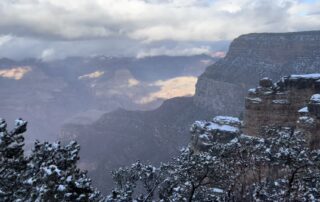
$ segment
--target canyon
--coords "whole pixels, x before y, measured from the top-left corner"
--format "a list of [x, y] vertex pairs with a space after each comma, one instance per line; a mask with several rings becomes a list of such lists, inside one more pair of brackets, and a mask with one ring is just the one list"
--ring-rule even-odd
[[256, 86], [260, 79], [266, 77], [276, 80], [283, 76], [294, 74], [302, 74], [320, 72], [320, 31], [313, 31], [309, 32], [281, 33], [254, 33], [240, 36], [233, 41], [225, 58], [219, 60], [211, 66], [207, 67], [205, 72], [198, 79], [195, 96], [186, 98], [182, 97], [167, 100], [156, 110], [142, 112], [138, 111], [119, 110], [102, 115], [100, 119], [90, 124], [66, 124], [62, 130], [61, 139], [67, 141], [71, 139], [76, 139], [82, 145], [81, 156], [82, 167], [88, 169], [93, 180], [100, 189], [111, 187], [109, 178], [104, 174], [118, 167], [127, 165], [137, 160], [155, 163], [162, 161], [169, 161], [171, 157], [178, 153], [179, 149], [189, 143], [190, 139], [189, 129], [191, 124], [198, 120], [209, 120], [216, 115], [243, 116], [245, 109], [245, 98], [248, 89]]

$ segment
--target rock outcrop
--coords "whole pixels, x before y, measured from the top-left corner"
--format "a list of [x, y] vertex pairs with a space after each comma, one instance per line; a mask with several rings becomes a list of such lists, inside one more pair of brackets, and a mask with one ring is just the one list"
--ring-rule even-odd
[[297, 123], [297, 128], [304, 132], [306, 136], [310, 146], [312, 149], [316, 148], [320, 148], [320, 118], [319, 114], [320, 110], [320, 94], [315, 94], [313, 95], [312, 95], [306, 107], [304, 107], [298, 111], [299, 113], [299, 117]]
[[251, 137], [264, 138], [266, 128], [275, 127], [282, 127], [293, 128], [299, 131], [303, 132], [311, 149], [315, 149], [320, 148], [320, 93], [320, 74], [306, 74], [302, 75], [294, 75], [283, 77], [277, 82], [273, 83], [271, 79], [267, 78], [261, 79], [257, 88], [249, 90], [248, 95], [245, 99], [245, 109], [244, 120], [240, 121], [238, 118], [225, 116], [216, 116], [210, 121], [196, 121], [192, 126], [190, 130], [192, 136], [190, 144], [191, 149], [195, 152], [202, 151], [206, 151], [215, 143], [221, 143], [226, 144], [233, 140], [241, 135]]
[[307, 74], [303, 75], [294, 75], [283, 77], [276, 83], [272, 83], [271, 79], [263, 78], [260, 82], [259, 87], [250, 90], [245, 100], [245, 111], [243, 132], [249, 135], [258, 136], [262, 133], [264, 126], [281, 126], [294, 127], [303, 130], [307, 136], [311, 147], [315, 147], [320, 146], [320, 133], [318, 132], [320, 128], [320, 94], [316, 94], [320, 92], [320, 74]]
[[243, 123], [239, 119], [235, 117], [223, 116], [216, 116], [210, 121], [196, 121], [191, 127], [190, 131], [192, 135], [190, 145], [191, 149], [196, 152], [199, 151], [205, 151], [215, 142], [223, 143], [227, 143], [231, 141], [242, 133], [241, 128]]
[[278, 82], [269, 86], [261, 86], [264, 81], [272, 81], [266, 78], [260, 81], [260, 86], [254, 89], [250, 89], [248, 95], [245, 99], [245, 103], [244, 130], [247, 134], [254, 135], [258, 134], [264, 125], [294, 126], [296, 125], [296, 121], [299, 115], [298, 111], [306, 105], [313, 94], [317, 93], [320, 89], [318, 80], [320, 79], [320, 74], [311, 74], [307, 75], [293, 75], [286, 77], [284, 77]]

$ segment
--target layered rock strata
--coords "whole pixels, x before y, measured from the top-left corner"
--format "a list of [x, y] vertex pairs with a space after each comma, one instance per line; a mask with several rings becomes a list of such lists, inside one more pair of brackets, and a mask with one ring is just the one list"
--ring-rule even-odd
[[240, 135], [250, 136], [263, 137], [263, 132], [266, 127], [292, 127], [304, 133], [304, 134], [311, 149], [320, 148], [320, 93], [320, 74], [308, 74], [304, 75], [294, 75], [283, 77], [277, 83], [273, 83], [271, 79], [267, 78], [260, 79], [258, 88], [250, 89], [248, 95], [245, 100], [245, 114], [243, 122], [234, 117], [217, 116], [210, 121], [196, 121], [192, 126], [190, 130], [192, 135], [190, 146], [195, 151], [206, 151], [215, 143], [228, 143]]
[[302, 108], [298, 111], [299, 115], [299, 117], [297, 121], [297, 128], [303, 132], [306, 136], [309, 144], [312, 149], [319, 148], [320, 146], [320, 94], [315, 94], [311, 96], [310, 100], [306, 106]]
[[190, 146], [191, 146], [192, 150], [197, 151], [205, 151], [215, 142], [223, 143], [227, 143], [241, 134], [241, 129], [242, 123], [239, 119], [235, 117], [223, 116], [216, 116], [210, 121], [196, 121], [191, 127], [190, 131], [192, 135]]
[[245, 100], [245, 111], [243, 131], [247, 134], [254, 136], [259, 136], [265, 126], [283, 126], [294, 127], [303, 130], [307, 136], [311, 147], [315, 147], [320, 144], [320, 132], [318, 132], [320, 128], [320, 94], [316, 94], [320, 92], [320, 74], [308, 74], [304, 75], [294, 75], [283, 77], [276, 83], [274, 83], [268, 78], [261, 79], [258, 88], [250, 89], [248, 95]]

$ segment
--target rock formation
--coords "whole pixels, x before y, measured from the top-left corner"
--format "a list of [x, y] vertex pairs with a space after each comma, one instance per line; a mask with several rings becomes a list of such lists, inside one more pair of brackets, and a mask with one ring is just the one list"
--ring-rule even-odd
[[241, 129], [242, 123], [239, 119], [235, 117], [221, 116], [216, 116], [210, 121], [196, 121], [191, 127], [190, 131], [192, 135], [190, 144], [191, 148], [195, 151], [204, 151], [208, 149], [212, 144], [214, 142], [227, 143], [237, 137], [242, 133]]
[[259, 87], [252, 89], [250, 89], [248, 95], [245, 100], [245, 108], [244, 125], [243, 130], [246, 134], [254, 136], [259, 136], [265, 126], [285, 126], [294, 127], [302, 130], [307, 134], [311, 147], [320, 146], [320, 133], [318, 132], [320, 127], [320, 95], [315, 93], [320, 93], [320, 74], [306, 74], [304, 75], [294, 75], [283, 77], [276, 83], [272, 83], [271, 79], [263, 78], [260, 82]]
[[306, 107], [301, 108], [298, 112], [299, 112], [299, 117], [297, 121], [297, 128], [302, 131], [303, 131], [306, 136], [310, 146], [312, 149], [319, 148], [320, 148], [320, 118], [319, 114], [320, 108], [320, 94], [316, 94], [312, 95]]
[[240, 121], [238, 118], [225, 116], [216, 116], [210, 121], [196, 121], [192, 126], [190, 130], [192, 136], [190, 145], [194, 152], [205, 151], [215, 142], [227, 144], [239, 135], [263, 137], [265, 127], [287, 127], [294, 128], [304, 133], [311, 149], [320, 148], [320, 93], [320, 74], [306, 74], [302, 75], [292, 75], [281, 78], [278, 82], [274, 83], [268, 78], [261, 79], [257, 88], [249, 90], [248, 95], [245, 99], [245, 111], [244, 120]]

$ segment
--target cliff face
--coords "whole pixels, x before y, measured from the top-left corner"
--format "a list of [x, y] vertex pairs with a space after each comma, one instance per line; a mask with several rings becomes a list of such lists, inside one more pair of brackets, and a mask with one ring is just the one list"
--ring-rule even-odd
[[89, 174], [96, 186], [101, 190], [110, 192], [112, 187], [112, 180], [109, 172], [122, 166], [126, 166], [139, 160], [143, 162], [148, 162], [156, 164], [169, 161], [171, 157], [176, 155], [181, 147], [186, 146], [190, 139], [188, 135], [190, 125], [200, 117], [206, 119], [212, 116], [214, 112], [204, 110], [193, 105], [192, 97], [182, 97], [180, 98], [175, 98], [165, 101], [160, 108], [152, 111], [130, 111], [121, 109], [105, 114], [98, 120], [88, 125], [68, 124], [62, 130], [61, 139], [65, 141], [76, 140], [81, 146], [80, 157], [80, 167], [89, 171]]
[[264, 127], [291, 127], [299, 131], [303, 132], [311, 149], [316, 149], [320, 148], [320, 93], [320, 74], [306, 74], [302, 75], [294, 75], [283, 77], [277, 82], [273, 83], [271, 79], [267, 78], [261, 79], [257, 88], [250, 89], [248, 95], [245, 100], [245, 114], [243, 122], [234, 117], [220, 116], [215, 117], [210, 121], [196, 121], [190, 129], [192, 136], [190, 144], [192, 150], [196, 152], [206, 151], [216, 142], [225, 144], [230, 142], [240, 135], [253, 138], [252, 136], [265, 138]]
[[272, 83], [271, 79], [265, 78], [261, 80], [258, 88], [250, 89], [248, 95], [245, 100], [245, 111], [243, 133], [254, 136], [258, 136], [264, 126], [285, 126], [294, 127], [302, 130], [307, 134], [311, 147], [315, 147], [320, 146], [319, 141], [320, 133], [318, 132], [320, 128], [320, 95], [315, 93], [320, 93], [320, 74], [307, 74], [303, 75], [294, 75], [283, 77], [276, 83]]
[[244, 103], [244, 99], [233, 99], [244, 97], [247, 89], [254, 87], [261, 77], [268, 77], [274, 80], [282, 76], [293, 74], [308, 73], [318, 72], [320, 68], [320, 31], [314, 31], [312, 32], [280, 33], [276, 34], [267, 33], [263, 34], [251, 34], [243, 35], [235, 39], [231, 44], [228, 52], [225, 58], [217, 62], [206, 69], [205, 73], [200, 76], [197, 84], [196, 93], [194, 97], [194, 101], [196, 105], [214, 110], [220, 110], [223, 106], [225, 114], [233, 114], [229, 112], [239, 112], [243, 109]]

